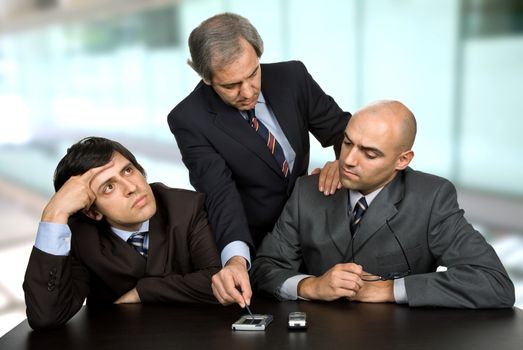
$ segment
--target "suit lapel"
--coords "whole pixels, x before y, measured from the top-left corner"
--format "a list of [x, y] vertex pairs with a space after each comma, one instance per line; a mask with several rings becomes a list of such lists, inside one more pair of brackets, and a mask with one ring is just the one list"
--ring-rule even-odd
[[[165, 223], [163, 208], [158, 202], [158, 198], [156, 198], [157, 206], [157, 211], [153, 217], [152, 216], [149, 222], [149, 247], [146, 271], [148, 275], [161, 275], [164, 271], [168, 259], [167, 252], [171, 250], [165, 248], [169, 243], [167, 240], [167, 231], [168, 227]], [[155, 197], [159, 196], [155, 192]]]
[[136, 284], [136, 280], [143, 277], [146, 266], [146, 260], [129, 245], [111, 231], [108, 225], [94, 225], [91, 223], [84, 223], [79, 226], [75, 226], [74, 230], [77, 242], [78, 252], [85, 263], [107, 286], [117, 294], [121, 295], [129, 290]]
[[345, 189], [339, 189], [332, 199], [325, 202], [329, 204], [329, 207], [325, 209], [324, 213], [325, 213], [326, 230], [329, 234], [333, 243], [342, 257], [345, 257], [351, 239], [349, 226], [348, 207], [348, 191]]
[[354, 238], [354, 253], [356, 254], [375, 233], [389, 220], [397, 214], [396, 204], [403, 198], [404, 187], [402, 179], [403, 175], [401, 171], [378, 195], [372, 202], [362, 219], [360, 226]]
[[216, 126], [249, 150], [264, 162], [279, 175], [283, 178], [283, 174], [274, 157], [270, 152], [268, 148], [260, 137], [256, 132], [242, 116], [236, 108], [226, 105], [210, 86], [206, 86], [204, 91], [211, 107], [211, 113], [215, 114], [214, 122]]

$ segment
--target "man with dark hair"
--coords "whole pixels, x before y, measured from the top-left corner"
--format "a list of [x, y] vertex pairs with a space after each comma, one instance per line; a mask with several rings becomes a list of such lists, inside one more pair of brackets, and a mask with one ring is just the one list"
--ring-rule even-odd
[[[513, 284], [494, 250], [468, 222], [458, 204], [456, 190], [448, 180], [411, 169], [409, 165], [414, 155], [412, 149], [416, 132], [416, 121], [411, 111], [399, 101], [380, 101], [369, 105], [354, 114], [347, 126], [339, 163], [340, 178], [344, 188], [329, 197], [319, 195], [315, 189], [316, 180], [313, 176], [300, 178], [273, 231], [265, 237], [253, 264], [252, 277], [255, 287], [280, 299], [334, 300], [341, 298], [363, 302], [386, 302], [407, 303], [411, 306], [432, 306], [466, 308], [499, 308], [512, 307], [515, 299]], [[443, 271], [437, 271], [438, 266], [444, 267]]]
[[[250, 303], [252, 293], [247, 272], [256, 249], [267, 232], [271, 231], [298, 177], [307, 174], [309, 163], [309, 131], [325, 147], [332, 146], [338, 156], [344, 128], [351, 114], [342, 111], [330, 96], [324, 93], [300, 61], [260, 64], [259, 60], [263, 52], [263, 42], [255, 27], [245, 18], [235, 14], [225, 13], [208, 18], [192, 31], [189, 38], [190, 57], [189, 64], [203, 78], [191, 94], [176, 106], [168, 115], [168, 123], [180, 149], [185, 164], [189, 170], [191, 184], [198, 190], [206, 194], [206, 203], [221, 259], [223, 269], [213, 277], [212, 287], [216, 297], [223, 304], [237, 303], [243, 306]], [[336, 161], [326, 163], [319, 178], [318, 189], [326, 195], [331, 195], [340, 187]]]
[[207, 220], [203, 195], [192, 191], [169, 188], [160, 183], [147, 184], [145, 172], [132, 153], [119, 143], [105, 138], [88, 137], [73, 145], [56, 167], [54, 183], [56, 192], [44, 209], [23, 284], [29, 324], [35, 329], [65, 324], [79, 309], [87, 297], [87, 305], [151, 302], [201, 302], [216, 303], [210, 286], [211, 276], [219, 270], [220, 266], [214, 239]]

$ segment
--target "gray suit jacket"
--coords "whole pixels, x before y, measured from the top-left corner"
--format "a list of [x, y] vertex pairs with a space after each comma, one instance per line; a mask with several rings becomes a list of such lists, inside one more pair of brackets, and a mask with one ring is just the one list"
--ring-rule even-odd
[[[355, 262], [363, 266], [365, 271], [378, 275], [407, 271], [410, 264], [411, 274], [404, 279], [409, 306], [436, 306], [470, 308], [488, 308], [511, 307], [514, 303], [514, 287], [496, 253], [480, 234], [464, 219], [464, 211], [459, 208], [455, 188], [450, 182], [442, 178], [409, 169], [402, 172], [378, 194], [367, 210], [353, 239], [349, 227], [348, 189], [341, 189], [333, 196], [327, 197], [317, 190], [317, 176], [304, 177], [299, 180], [274, 229], [263, 241], [252, 269], [252, 278], [255, 288], [279, 296], [280, 287], [289, 278], [299, 274], [321, 275], [338, 263]], [[447, 272], [436, 272], [438, 266], [448, 267]], [[408, 263], [400, 248], [400, 243], [405, 251]]]

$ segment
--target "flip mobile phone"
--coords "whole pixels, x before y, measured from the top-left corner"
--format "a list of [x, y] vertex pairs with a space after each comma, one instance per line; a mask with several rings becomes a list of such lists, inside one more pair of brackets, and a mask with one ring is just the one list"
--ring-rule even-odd
[[291, 329], [303, 329], [307, 328], [306, 312], [290, 312], [288, 318], [288, 328]]
[[263, 331], [271, 322], [273, 318], [272, 315], [252, 314], [254, 315], [244, 315], [234, 323], [232, 325], [232, 330], [237, 331], [235, 330], [241, 331], [250, 330], [259, 331]]

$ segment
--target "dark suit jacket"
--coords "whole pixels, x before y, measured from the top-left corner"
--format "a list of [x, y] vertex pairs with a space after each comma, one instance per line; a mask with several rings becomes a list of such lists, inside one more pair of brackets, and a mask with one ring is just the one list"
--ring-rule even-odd
[[[409, 263], [412, 273], [404, 279], [409, 306], [435, 306], [473, 308], [511, 307], [514, 302], [514, 287], [494, 250], [485, 240], [465, 219], [463, 210], [459, 209], [455, 187], [448, 181], [439, 177], [408, 169], [398, 174], [394, 180], [384, 187], [368, 208], [353, 239], [349, 227], [348, 190], [343, 189], [328, 198], [316, 190], [317, 176], [306, 177], [299, 180], [272, 233], [267, 235], [260, 248], [252, 269], [252, 279], [255, 287], [279, 297], [279, 290], [286, 279], [302, 273], [320, 276], [336, 264], [354, 261], [362, 266], [365, 271], [379, 275], [407, 271]], [[438, 266], [448, 267], [447, 272], [436, 272]], [[403, 254], [399, 243], [404, 248], [408, 261]]]
[[282, 129], [296, 154], [294, 166], [288, 179], [284, 178], [273, 157], [262, 140], [243, 118], [237, 109], [225, 104], [212, 88], [200, 82], [193, 92], [173, 109], [168, 116], [168, 122], [190, 174], [190, 180], [195, 189], [207, 195], [207, 206], [210, 222], [217, 239], [217, 244], [220, 251], [230, 242], [240, 240], [250, 245], [251, 249], [258, 245], [265, 234], [271, 230], [292, 190], [297, 177], [307, 173], [309, 162], [309, 130], [324, 147], [335, 145], [337, 155], [350, 114], [342, 111], [330, 96], [326, 95], [311, 77], [302, 63], [295, 61], [261, 65], [261, 89], [266, 101], [272, 109]]
[[87, 297], [87, 305], [106, 304], [112, 303], [123, 294], [136, 287], [142, 302], [202, 302], [217, 303], [211, 291], [211, 276], [221, 268], [212, 232], [209, 227], [204, 206], [204, 195], [191, 191], [169, 188], [160, 183], [151, 185], [157, 204], [157, 211], [149, 222], [149, 246], [148, 259], [144, 258], [129, 245], [111, 231], [106, 223], [99, 225], [78, 217], [69, 222], [72, 233], [71, 250], [69, 256], [56, 256], [48, 254], [36, 248], [32, 251], [25, 276], [24, 287], [28, 321], [32, 328], [39, 328], [60, 325], [70, 319], [79, 309]]

